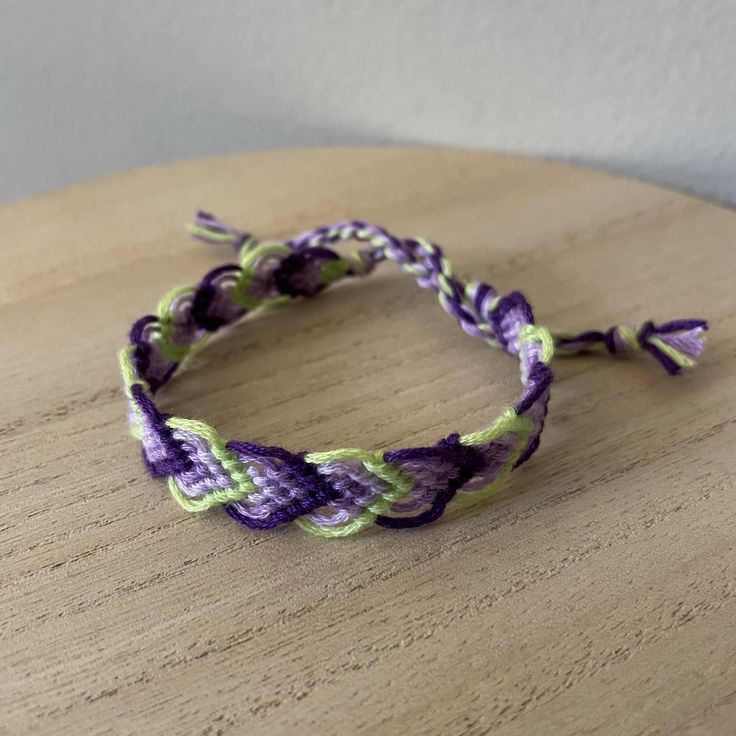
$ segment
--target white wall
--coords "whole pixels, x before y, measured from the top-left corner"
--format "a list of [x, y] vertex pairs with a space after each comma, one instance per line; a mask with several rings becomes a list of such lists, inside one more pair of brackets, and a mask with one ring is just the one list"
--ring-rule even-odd
[[736, 0], [201, 0], [0, 0], [0, 200], [8, 200], [104, 173], [184, 157], [268, 147], [371, 142], [434, 143], [522, 152], [579, 161], [736, 203]]

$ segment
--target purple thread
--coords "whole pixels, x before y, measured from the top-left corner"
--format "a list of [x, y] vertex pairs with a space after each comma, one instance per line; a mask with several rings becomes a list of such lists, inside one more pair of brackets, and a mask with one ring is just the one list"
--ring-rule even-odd
[[[249, 233], [241, 231], [229, 226], [208, 212], [198, 211], [195, 217], [195, 225], [203, 229], [219, 235], [229, 235], [233, 237], [233, 246], [236, 252], [240, 250], [243, 246], [251, 237]], [[205, 233], [193, 233], [193, 237], [203, 242], [216, 244], [220, 242], [217, 238], [209, 239]]]
[[[180, 442], [174, 438], [171, 430], [165, 423], [168, 416], [159, 412], [151, 400], [146, 395], [141, 384], [134, 384], [131, 388], [131, 395], [144, 417], [143, 436], [143, 460], [149, 473], [155, 478], [171, 475], [177, 475], [189, 471], [192, 466], [192, 461]], [[161, 451], [158, 458], [150, 458], [147, 449], [147, 444]]]
[[[707, 321], [698, 319], [682, 319], [670, 321], [659, 326], [650, 321], [643, 323], [635, 333], [639, 347], [654, 357], [670, 375], [676, 375], [682, 372], [682, 368], [676, 363], [652, 341], [653, 337], [668, 344], [686, 356], [694, 358], [700, 356], [704, 349], [704, 342], [693, 334], [708, 329]], [[611, 355], [627, 354], [631, 349], [618, 333], [618, 327], [614, 326], [603, 332], [595, 330], [586, 331], [571, 337], [556, 337], [556, 346], [575, 352], [584, 352], [601, 343]]]
[[231, 278], [234, 282], [243, 271], [237, 264], [226, 264], [209, 272], [203, 279], [195, 292], [191, 308], [193, 322], [202, 329], [213, 332], [235, 321], [244, 315], [246, 311], [223, 293], [222, 281], [226, 278]]
[[284, 258], [274, 274], [275, 283], [280, 293], [294, 298], [301, 297], [313, 297], [326, 287], [321, 277], [323, 267], [326, 262], [339, 260], [339, 255], [332, 250], [322, 247], [316, 247], [310, 249], [292, 253]]
[[174, 439], [181, 443], [182, 448], [192, 462], [190, 469], [178, 473], [176, 477], [181, 490], [189, 497], [195, 498], [215, 489], [226, 489], [232, 487], [232, 479], [211, 451], [204, 439], [190, 432], [175, 429], [172, 434]]
[[[395, 516], [379, 515], [374, 522], [380, 526], [393, 529], [417, 527], [432, 522], [442, 515], [447, 505], [462, 486], [486, 466], [485, 458], [476, 448], [460, 444], [458, 434], [454, 433], [439, 442], [437, 446], [440, 455], [448, 458], [458, 469], [456, 477], [450, 479], [444, 488], [438, 491], [434, 500], [429, 508], [415, 516]], [[387, 457], [387, 452], [383, 458], [390, 462]]]
[[303, 454], [295, 455], [281, 448], [263, 446], [247, 442], [232, 441], [227, 444], [227, 449], [244, 461], [261, 461], [278, 460], [294, 482], [293, 495], [290, 501], [273, 510], [264, 518], [259, 518], [240, 501], [226, 505], [225, 509], [232, 517], [252, 529], [270, 529], [293, 520], [302, 515], [308, 514], [325, 505], [334, 498], [334, 490], [319, 476], [317, 467], [303, 460]]

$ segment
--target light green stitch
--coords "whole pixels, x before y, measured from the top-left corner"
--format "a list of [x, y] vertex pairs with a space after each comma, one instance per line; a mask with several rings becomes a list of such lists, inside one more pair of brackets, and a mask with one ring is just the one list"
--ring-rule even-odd
[[389, 489], [381, 495], [379, 499], [367, 508], [376, 515], [385, 514], [393, 503], [411, 491], [414, 484], [413, 480], [395, 465], [384, 460], [384, 452], [375, 453], [374, 460], [365, 460], [363, 463], [367, 470], [389, 485]]
[[226, 244], [233, 244], [237, 242], [239, 235], [232, 233], [224, 233], [218, 232], [207, 227], [203, 227], [195, 223], [187, 224], [187, 230], [193, 235], [201, 238], [205, 241]]
[[437, 254], [437, 247], [429, 241], [422, 237], [418, 237], [413, 239], [418, 243], [419, 247], [426, 255], [431, 256]]
[[198, 498], [193, 499], [184, 494], [174, 476], [169, 476], [169, 487], [172, 494], [179, 504], [188, 511], [202, 511], [221, 504], [239, 500], [258, 489], [248, 473], [245, 465], [238, 459], [236, 455], [228, 450], [225, 442], [212, 427], [200, 421], [171, 416], [166, 422], [167, 426], [173, 429], [191, 433], [205, 440], [209, 449], [233, 481], [235, 487], [227, 489], [215, 489]]
[[133, 357], [135, 350], [135, 345], [128, 345], [119, 351], [118, 357], [122, 376], [125, 394], [128, 399], [132, 401], [132, 395], [130, 390], [134, 384], [141, 384], [147, 392], [150, 390], [148, 385], [138, 374], [133, 363]]
[[338, 260], [332, 260], [325, 263], [322, 267], [320, 273], [320, 279], [321, 283], [327, 286], [345, 276], [350, 269], [351, 265], [349, 261], [343, 257]]
[[137, 421], [130, 421], [129, 425], [131, 435], [140, 442], [143, 438], [142, 423], [144, 419], [143, 415], [137, 402], [133, 400], [131, 388], [135, 385], [140, 385], [147, 394], [151, 391], [146, 381], [139, 377], [133, 363], [133, 355], [136, 347], [132, 345], [128, 345], [119, 352], [119, 363], [123, 380], [123, 389], [131, 410]]
[[386, 513], [394, 502], [411, 491], [413, 487], [413, 480], [394, 465], [385, 461], [383, 451], [371, 452], [353, 448], [346, 448], [337, 450], [312, 453], [307, 454], [304, 459], [312, 464], [319, 464], [341, 460], [352, 459], [359, 459], [368, 472], [388, 484], [389, 488], [376, 501], [361, 512], [357, 517], [346, 524], [338, 527], [323, 527], [304, 517], [298, 518], [295, 522], [304, 530], [321, 537], [344, 537], [358, 532], [373, 524], [377, 516]]
[[[440, 259], [440, 266], [441, 272], [437, 275], [437, 279], [440, 286], [441, 291], [449, 297], [453, 296], [455, 292], [450, 280], [453, 278], [453, 269], [451, 263], [444, 257]], [[462, 281], [459, 278], [455, 280], [463, 287], [463, 292], [465, 291], [465, 287]]]
[[520, 432], [525, 430], [531, 422], [529, 418], [522, 415], [518, 415], [513, 407], [509, 407], [502, 413], [492, 425], [484, 429], [462, 435], [459, 439], [460, 443], [467, 446], [475, 446], [488, 444], [504, 434], [511, 432]]
[[251, 491], [237, 486], [231, 489], [215, 489], [208, 491], [205, 495], [195, 498], [189, 497], [182, 491], [177, 479], [175, 476], [168, 476], [167, 482], [171, 495], [178, 504], [186, 511], [192, 513], [197, 513], [205, 511], [217, 506], [239, 501], [246, 497]]
[[682, 353], [672, 346], [657, 337], [651, 337], [647, 339], [649, 343], [655, 346], [664, 353], [680, 367], [683, 368], [692, 368], [697, 365], [696, 361], [688, 356]]
[[539, 342], [542, 348], [541, 360], [547, 365], [551, 362], [555, 351], [555, 346], [553, 338], [549, 330], [544, 326], [533, 324], [526, 324], [519, 330], [519, 342], [523, 344], [533, 341]]
[[415, 264], [407, 263], [401, 265], [401, 269], [406, 273], [416, 278], [422, 277], [424, 275], [422, 266]]
[[454, 292], [453, 291], [452, 284], [444, 274], [440, 273], [437, 277], [437, 281], [440, 288], [439, 295], [445, 295], [448, 297], [452, 297]]
[[278, 297], [266, 300], [258, 300], [248, 295], [247, 291], [254, 278], [254, 268], [259, 259], [270, 254], [280, 254], [287, 255], [293, 252], [291, 248], [281, 241], [261, 241], [253, 248], [240, 250], [240, 265], [242, 270], [239, 278], [232, 288], [230, 294], [234, 302], [246, 309], [251, 311], [261, 306], [272, 306], [290, 301], [290, 297]]
[[157, 307], [157, 314], [160, 321], [171, 319], [171, 307], [174, 301], [181, 296], [190, 293], [194, 293], [196, 287], [192, 286], [182, 286], [169, 290], [160, 300]]
[[353, 252], [345, 256], [344, 260], [348, 262], [350, 268], [354, 273], [363, 275], [369, 272], [370, 266], [360, 255], [358, 252]]
[[206, 344], [209, 335], [205, 334], [200, 340], [189, 345], [179, 345], [173, 341], [174, 324], [175, 316], [172, 307], [176, 300], [188, 294], [194, 294], [196, 287], [189, 286], [174, 289], [166, 293], [159, 303], [157, 309], [157, 314], [159, 318], [159, 334], [156, 346], [159, 352], [168, 360], [179, 363], [183, 362], [186, 358]]
[[323, 527], [304, 516], [296, 518], [294, 523], [308, 533], [325, 538], [337, 538], [349, 536], [357, 533], [372, 525], [375, 519], [375, 515], [365, 510], [352, 520], [344, 525], [332, 527]]
[[622, 341], [626, 344], [630, 351], [634, 352], [641, 351], [641, 346], [637, 337], [637, 329], [636, 331], [629, 326], [624, 324], [616, 327], [616, 332]]
[[[513, 422], [505, 415], [509, 412], [516, 412], [512, 409], [508, 409], [493, 428], [500, 428], [508, 422], [508, 426], [515, 426], [508, 433], [516, 434], [517, 440], [509, 457], [503, 465], [494, 479], [489, 485], [478, 491], [463, 493], [462, 491], [455, 495], [452, 503], [460, 508], [468, 508], [476, 505], [484, 501], [501, 490], [516, 464], [523, 450], [526, 446], [534, 426], [533, 421], [528, 417], [517, 417], [519, 421]], [[500, 432], [494, 439], [498, 439], [508, 432]]]
[[375, 248], [379, 249], [384, 247], [386, 243], [386, 236], [377, 233], [373, 233], [367, 229], [363, 228], [353, 231], [352, 235], [357, 241], [366, 242]]

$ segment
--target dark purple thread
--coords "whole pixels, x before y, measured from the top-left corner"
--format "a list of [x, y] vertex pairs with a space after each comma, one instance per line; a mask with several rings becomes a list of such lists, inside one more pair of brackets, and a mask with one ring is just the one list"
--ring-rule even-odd
[[326, 262], [339, 260], [339, 256], [335, 251], [322, 247], [317, 247], [306, 250], [295, 252], [285, 257], [274, 274], [275, 283], [281, 293], [295, 298], [300, 297], [314, 297], [327, 286], [322, 279], [322, 268]]
[[229, 324], [244, 315], [246, 310], [238, 307], [231, 300], [229, 312], [219, 314], [210, 312], [212, 306], [220, 296], [216, 281], [220, 276], [231, 276], [236, 279], [242, 272], [242, 268], [235, 264], [226, 264], [210, 271], [202, 280], [196, 290], [192, 301], [191, 310], [192, 319], [197, 326], [208, 331], [213, 332]]
[[422, 454], [421, 450], [428, 451], [425, 457], [429, 456], [432, 450], [438, 455], [449, 460], [457, 469], [457, 475], [449, 480], [446, 486], [438, 492], [430, 507], [416, 516], [394, 516], [378, 515], [374, 523], [385, 528], [414, 528], [434, 521], [442, 515], [447, 505], [463, 485], [486, 467], [486, 459], [476, 448], [459, 444], [459, 434], [455, 433], [440, 441], [435, 448], [413, 448], [409, 450], [402, 450], [384, 454], [384, 459], [388, 462], [397, 462], [396, 458], [407, 459], [418, 459]]
[[149, 435], [153, 435], [165, 452], [163, 457], [153, 460], [148, 455], [145, 444], [142, 451], [144, 464], [152, 477], [156, 478], [171, 475], [176, 475], [188, 471], [192, 465], [192, 460], [183, 448], [181, 443], [174, 438], [171, 430], [165, 423], [170, 416], [159, 412], [153, 403], [148, 397], [140, 384], [134, 384], [131, 388], [131, 394], [143, 415], [147, 425], [146, 430]]
[[499, 343], [508, 351], [510, 340], [507, 318], [514, 312], [517, 317], [518, 325], [529, 324], [534, 324], [534, 319], [531, 307], [522, 293], [514, 290], [500, 299], [494, 310], [492, 310], [490, 324]]
[[[692, 337], [684, 337], [682, 333], [699, 330], [707, 331], [708, 325], [705, 320], [693, 319], [681, 319], [667, 322], [658, 326], [651, 321], [644, 322], [634, 332], [639, 348], [647, 352], [661, 364], [670, 375], [678, 375], [683, 369], [651, 340], [657, 338], [670, 345], [679, 347], [681, 353], [687, 356], [697, 357], [702, 351], [702, 342], [694, 341]], [[580, 352], [584, 352], [602, 344], [610, 354], [615, 355], [628, 352], [631, 348], [618, 336], [619, 326], [614, 326], [605, 331], [589, 330], [570, 337], [557, 336], [555, 340], [556, 347]]]
[[552, 372], [547, 365], [539, 361], [534, 364], [530, 370], [527, 381], [527, 387], [521, 400], [515, 407], [516, 413], [520, 415], [527, 411], [551, 385], [554, 377]]
[[227, 449], [238, 457], [245, 457], [251, 460], [265, 460], [276, 459], [289, 471], [294, 483], [294, 494], [291, 501], [273, 512], [265, 519], [256, 518], [247, 514], [240, 503], [226, 504], [225, 509], [230, 516], [251, 529], [266, 530], [292, 521], [298, 517], [310, 513], [335, 499], [335, 491], [319, 474], [316, 466], [303, 460], [305, 453], [293, 454], [282, 448], [264, 446], [249, 442], [232, 441], [227, 444]]

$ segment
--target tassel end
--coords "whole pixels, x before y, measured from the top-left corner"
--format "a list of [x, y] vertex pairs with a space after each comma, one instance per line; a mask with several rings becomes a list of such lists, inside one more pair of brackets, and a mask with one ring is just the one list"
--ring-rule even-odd
[[657, 327], [650, 322], [644, 324], [640, 330], [638, 337], [641, 347], [652, 355], [665, 369], [671, 375], [677, 375], [688, 369], [694, 368], [697, 364], [696, 359], [700, 357], [704, 352], [706, 341], [707, 322], [703, 320], [676, 320]]
[[236, 229], [226, 224], [211, 214], [203, 211], [198, 211], [193, 222], [187, 228], [193, 237], [203, 242], [217, 244], [231, 244], [237, 252], [253, 237], [248, 233]]
[[626, 355], [643, 351], [647, 352], [659, 362], [670, 375], [676, 375], [696, 366], [696, 359], [701, 356], [705, 348], [705, 341], [708, 325], [705, 320], [695, 319], [673, 320], [658, 326], [650, 321], [643, 323], [638, 326], [620, 325], [612, 327], [604, 332], [592, 330], [574, 335], [563, 333], [554, 333], [555, 345], [555, 353], [563, 355], [572, 355], [593, 351], [606, 351], [612, 355]]

